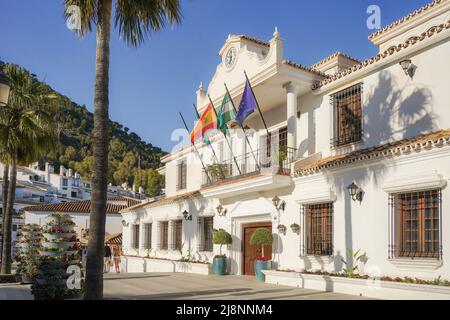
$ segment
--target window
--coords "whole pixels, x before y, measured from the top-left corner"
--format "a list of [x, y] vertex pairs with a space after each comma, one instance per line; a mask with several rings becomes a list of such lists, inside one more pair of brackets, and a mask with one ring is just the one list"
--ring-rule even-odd
[[187, 167], [186, 160], [181, 160], [178, 164], [177, 174], [178, 176], [177, 190], [181, 190], [186, 189], [186, 185], [187, 175], [186, 176], [187, 171]]
[[15, 232], [17, 231], [17, 225], [13, 224], [15, 225], [12, 225], [12, 231]]
[[160, 222], [160, 233], [161, 249], [163, 250], [167, 250], [168, 248], [168, 222], [166, 221], [162, 222]]
[[334, 146], [340, 146], [360, 141], [362, 137], [362, 84], [358, 84], [341, 91], [331, 96], [331, 99], [335, 115], [335, 135], [333, 141]]
[[201, 251], [213, 251], [213, 244], [212, 240], [213, 236], [213, 217], [206, 217], [204, 218], [203, 219], [203, 229], [204, 237], [203, 250]]
[[148, 224], [144, 224], [144, 248], [148, 250], [152, 248], [152, 224], [150, 223], [146, 223]]
[[68, 185], [68, 179], [62, 179], [62, 185], [63, 187], [67, 187]]
[[132, 248], [134, 249], [138, 249], [139, 247], [139, 236], [140, 226], [138, 224], [134, 224], [136, 225], [133, 225], [133, 237]]
[[441, 201], [440, 190], [427, 190], [429, 191], [414, 192], [391, 195], [394, 200], [390, 203], [394, 206], [395, 216], [395, 220], [397, 224], [397, 230], [398, 234], [396, 238], [398, 248], [396, 251], [397, 256], [402, 257], [440, 258], [440, 219]]
[[173, 221], [172, 238], [173, 239], [172, 248], [174, 250], [181, 250], [182, 246], [182, 220], [175, 220], [177, 221]]
[[332, 255], [333, 251], [332, 240], [333, 236], [332, 227], [333, 203], [322, 203], [324, 204], [307, 205], [307, 219], [306, 223], [307, 227], [307, 254], [323, 256]]
[[77, 192], [72, 191], [71, 193], [71, 197], [74, 198], [78, 197], [77, 196]]

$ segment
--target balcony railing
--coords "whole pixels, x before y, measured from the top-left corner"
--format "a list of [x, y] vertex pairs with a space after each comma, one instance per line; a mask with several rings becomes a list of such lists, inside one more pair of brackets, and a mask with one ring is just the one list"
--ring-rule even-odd
[[245, 177], [257, 174], [261, 172], [273, 170], [277, 174], [289, 175], [291, 172], [291, 164], [295, 161], [296, 153], [296, 148], [285, 148], [279, 150], [279, 154], [277, 157], [269, 155], [271, 152], [267, 151], [255, 150], [246, 154], [217, 163], [206, 165], [206, 173], [203, 169], [203, 173], [202, 186], [208, 186]]

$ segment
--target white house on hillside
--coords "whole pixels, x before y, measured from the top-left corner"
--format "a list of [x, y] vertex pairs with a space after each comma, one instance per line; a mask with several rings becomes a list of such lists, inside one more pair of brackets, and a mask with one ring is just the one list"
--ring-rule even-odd
[[[252, 233], [258, 227], [270, 228], [276, 238], [268, 255], [278, 269], [341, 271], [349, 250], [360, 250], [365, 254], [359, 270], [363, 273], [375, 271], [382, 275], [450, 279], [450, 233], [446, 232], [450, 223], [450, 114], [449, 110], [450, 92], [450, 0], [437, 1], [368, 37], [380, 52], [370, 59], [359, 61], [339, 51], [309, 67], [284, 59], [282, 36], [276, 31], [268, 42], [243, 35], [230, 35], [219, 52], [221, 60], [207, 88], [200, 87], [197, 91], [197, 106], [200, 113], [209, 105], [208, 93], [217, 109], [226, 93], [224, 83], [228, 86], [234, 104], [238, 107], [244, 87], [246, 71], [268, 128], [269, 138], [257, 110], [246, 120], [248, 143], [240, 129], [233, 130], [229, 138], [235, 160], [221, 134], [211, 137], [212, 147], [226, 171], [222, 176], [208, 180], [193, 147], [185, 147], [163, 157], [166, 198], [124, 209], [123, 247], [128, 271], [144, 271], [143, 257], [148, 256], [175, 260], [188, 254], [193, 260], [210, 261], [219, 248], [211, 243], [213, 229], [225, 228], [232, 236], [233, 244], [226, 249], [232, 274], [253, 274], [253, 264], [258, 252], [248, 241]], [[199, 140], [196, 145], [206, 166], [216, 162], [209, 147]], [[301, 228], [295, 232], [290, 228], [295, 223]]]

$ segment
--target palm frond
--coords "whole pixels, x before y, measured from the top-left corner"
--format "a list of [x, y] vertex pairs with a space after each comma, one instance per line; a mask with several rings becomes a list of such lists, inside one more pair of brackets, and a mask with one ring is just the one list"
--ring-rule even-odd
[[115, 13], [115, 25], [118, 30], [121, 37], [127, 44], [135, 47], [142, 43], [149, 34], [153, 31], [157, 31], [163, 29], [167, 23], [174, 24], [179, 23], [182, 19], [180, 0], [116, 0]]

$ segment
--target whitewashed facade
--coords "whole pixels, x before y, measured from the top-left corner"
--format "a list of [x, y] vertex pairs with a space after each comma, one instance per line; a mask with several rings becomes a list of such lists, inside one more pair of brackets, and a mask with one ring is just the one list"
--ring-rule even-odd
[[[212, 217], [214, 229], [224, 228], [233, 236], [233, 244], [226, 249], [232, 274], [246, 274], [246, 250], [250, 250], [244, 236], [244, 229], [258, 223], [271, 226], [275, 239], [271, 250], [275, 269], [341, 271], [349, 250], [365, 252], [359, 272], [384, 275], [450, 279], [450, 193], [448, 185], [450, 174], [450, 79], [450, 1], [434, 1], [422, 10], [368, 37], [380, 50], [378, 55], [361, 62], [339, 52], [308, 68], [284, 59], [282, 37], [277, 30], [269, 41], [265, 42], [246, 36], [229, 36], [219, 53], [222, 59], [207, 89], [200, 86], [197, 92], [197, 105], [201, 113], [209, 102], [208, 93], [217, 109], [225, 95], [225, 82], [237, 107], [245, 82], [244, 70], [249, 77], [272, 139], [272, 144], [285, 149], [280, 168], [269, 164], [279, 163], [279, 159], [267, 163], [266, 131], [256, 110], [245, 123], [253, 132], [248, 136], [250, 147], [239, 129], [234, 130], [229, 139], [238, 163], [236, 167], [222, 135], [216, 134], [212, 140], [219, 162], [224, 162], [233, 172], [223, 180], [208, 182], [192, 147], [185, 147], [164, 157], [167, 198], [124, 210], [123, 249], [130, 271], [145, 271], [137, 255], [176, 260], [188, 256], [195, 261], [210, 261], [219, 248], [204, 243], [210, 232], [205, 226]], [[206, 165], [214, 162], [210, 149], [198, 141], [197, 146]], [[353, 182], [359, 189], [360, 199], [353, 200], [347, 189]], [[276, 196], [286, 203], [284, 210], [275, 208], [272, 199]], [[176, 237], [181, 237], [182, 254], [176, 248]], [[290, 227], [294, 222], [300, 226], [300, 232], [293, 232]], [[193, 216], [191, 220], [184, 220], [184, 211]], [[224, 208], [220, 216], [216, 209], [219, 204]], [[279, 224], [286, 226], [285, 232], [280, 232]], [[400, 63], [408, 63], [406, 72]], [[255, 165], [252, 150], [258, 160]], [[181, 223], [181, 232], [176, 226]]]

